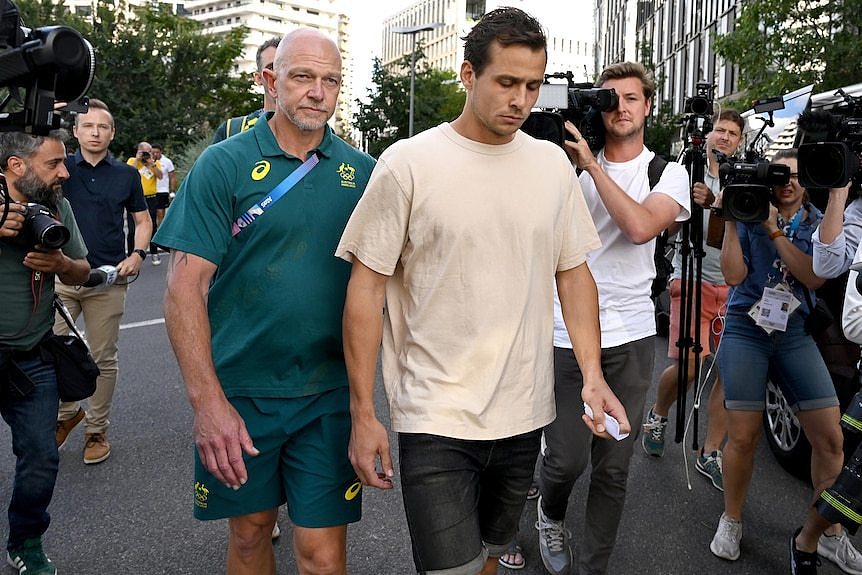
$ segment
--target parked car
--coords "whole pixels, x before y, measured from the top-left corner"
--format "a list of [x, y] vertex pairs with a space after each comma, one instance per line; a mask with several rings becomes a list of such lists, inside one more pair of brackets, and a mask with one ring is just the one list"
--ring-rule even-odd
[[[841, 311], [847, 274], [829, 281], [817, 291], [818, 299], [824, 299], [833, 315], [834, 320], [824, 333], [815, 339], [832, 378], [839, 400], [842, 413], [860, 387], [860, 373], [857, 365], [860, 358], [860, 346], [850, 342], [844, 338], [840, 325]], [[805, 480], [810, 480], [810, 463], [811, 447], [803, 433], [798, 419], [788, 405], [786, 398], [771, 377], [767, 384], [766, 408], [763, 415], [763, 425], [768, 444], [780, 465], [789, 472]]]

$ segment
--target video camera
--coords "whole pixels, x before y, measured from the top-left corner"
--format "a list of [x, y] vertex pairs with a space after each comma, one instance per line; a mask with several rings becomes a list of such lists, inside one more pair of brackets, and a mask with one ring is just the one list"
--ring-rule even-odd
[[836, 93], [844, 99], [829, 110], [809, 110], [800, 115], [798, 125], [800, 130], [799, 143], [799, 180], [801, 185], [812, 188], [839, 188], [851, 183], [851, 190], [859, 193], [862, 180], [860, 165], [862, 158], [862, 97], [849, 95], [840, 88]]
[[[87, 111], [85, 95], [93, 80], [95, 69], [95, 58], [92, 45], [75, 30], [64, 26], [49, 26], [31, 30], [22, 25], [18, 9], [12, 0], [0, 0], [0, 85], [8, 90], [0, 103], [0, 131], [18, 131], [42, 135], [61, 127], [61, 110], [54, 110], [55, 102], [67, 103], [65, 111]], [[13, 112], [7, 111], [13, 101], [20, 110]]]
[[703, 81], [697, 83], [695, 95], [685, 98], [683, 108], [683, 123], [686, 139], [696, 147], [702, 147], [705, 142], [705, 137], [712, 129], [712, 118], [714, 114], [714, 85]]
[[[522, 130], [533, 137], [554, 142], [563, 148], [565, 139], [572, 139], [564, 127], [565, 121], [572, 121], [595, 154], [603, 147], [605, 134], [601, 113], [611, 111], [617, 108], [619, 101], [615, 90], [595, 87], [590, 83], [574, 83], [572, 71], [564, 73], [546, 74], [535, 107], [539, 109], [532, 112], [522, 126]], [[549, 79], [565, 79], [566, 83], [550, 83]]]
[[750, 223], [763, 221], [768, 218], [773, 186], [780, 186], [789, 183], [790, 171], [789, 166], [772, 164], [756, 152], [756, 143], [766, 127], [774, 125], [773, 112], [784, 108], [783, 97], [756, 100], [753, 105], [754, 112], [759, 114], [768, 113], [768, 119], [759, 117], [764, 123], [760, 130], [746, 150], [743, 160], [733, 157], [728, 158], [719, 152], [715, 152], [719, 165], [719, 181], [723, 190], [722, 201], [722, 215], [725, 219]]

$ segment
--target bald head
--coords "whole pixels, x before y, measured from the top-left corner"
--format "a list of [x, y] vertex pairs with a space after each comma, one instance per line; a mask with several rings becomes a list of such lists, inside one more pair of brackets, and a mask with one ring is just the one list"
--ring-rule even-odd
[[276, 54], [276, 61], [285, 54], [292, 51], [306, 49], [310, 46], [317, 46], [334, 51], [338, 55], [339, 67], [341, 62], [341, 57], [337, 46], [331, 38], [318, 30], [309, 28], [298, 28], [285, 35], [279, 44]]
[[335, 41], [319, 31], [301, 27], [289, 33], [282, 40], [276, 52], [274, 70], [264, 70], [263, 75], [266, 82], [266, 89], [275, 100], [276, 116], [285, 119], [304, 132], [317, 132], [323, 129], [327, 121], [334, 113], [342, 79], [342, 65], [341, 56]]

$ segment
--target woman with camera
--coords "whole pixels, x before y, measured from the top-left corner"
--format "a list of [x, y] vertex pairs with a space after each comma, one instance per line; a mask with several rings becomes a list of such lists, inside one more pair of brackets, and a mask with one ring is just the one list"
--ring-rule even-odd
[[[786, 184], [773, 186], [769, 215], [764, 222], [747, 223], [727, 221], [721, 256], [721, 267], [728, 284], [732, 286], [724, 329], [717, 354], [719, 369], [724, 381], [729, 437], [725, 448], [723, 472], [725, 508], [710, 546], [711, 552], [722, 559], [735, 560], [739, 558], [742, 533], [742, 510], [752, 473], [756, 445], [760, 435], [768, 374], [773, 375], [798, 417], [812, 448], [811, 474], [815, 494], [832, 484], [841, 468], [843, 459], [838, 400], [825, 364], [807, 328], [815, 297], [814, 290], [824, 283], [812, 271], [812, 235], [822, 218], [821, 212], [808, 201], [805, 189], [799, 184], [796, 149], [779, 151], [772, 163], [789, 166], [791, 176]], [[790, 543], [794, 573], [816, 573], [817, 549], [797, 549], [794, 535]], [[858, 556], [846, 536], [835, 526], [836, 535], [821, 537], [821, 544], [845, 555]], [[814, 512], [809, 504], [808, 513]]]

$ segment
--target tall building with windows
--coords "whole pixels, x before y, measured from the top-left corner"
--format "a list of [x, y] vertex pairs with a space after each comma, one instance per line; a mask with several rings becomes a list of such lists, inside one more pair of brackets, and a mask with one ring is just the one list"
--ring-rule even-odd
[[237, 63], [237, 71], [251, 72], [256, 68], [255, 57], [257, 49], [266, 39], [276, 36], [281, 36], [299, 27], [315, 28], [328, 35], [337, 43], [342, 55], [343, 81], [336, 111], [333, 118], [338, 134], [349, 134], [351, 117], [350, 104], [352, 99], [353, 67], [350, 49], [350, 21], [348, 16], [342, 12], [341, 0], [186, 0], [184, 7], [186, 15], [202, 24], [205, 32], [216, 34], [224, 33], [240, 25], [246, 26], [250, 31], [245, 40], [245, 53]]
[[[341, 50], [343, 70], [343, 83], [336, 110], [332, 121], [338, 134], [349, 134], [350, 130], [353, 71], [350, 36], [351, 29], [349, 17], [341, 10], [342, 0], [167, 0], [160, 3], [172, 4], [174, 12], [200, 22], [205, 33], [220, 34], [242, 25], [250, 30], [244, 41], [245, 51], [235, 64], [235, 72], [253, 72], [256, 68], [256, 51], [263, 42], [272, 37], [281, 36], [298, 27], [308, 27], [318, 29], [332, 38]], [[84, 17], [93, 13], [96, 0], [63, 0], [72, 11]], [[144, 5], [149, 3], [158, 4], [162, 0], [126, 0], [130, 7]]]
[[673, 113], [681, 112], [685, 98], [695, 94], [696, 84], [703, 80], [716, 86], [715, 98], [733, 95], [738, 91], [737, 69], [715, 54], [714, 38], [732, 32], [741, 7], [741, 0], [597, 0], [600, 25], [597, 46], [600, 68], [614, 62], [626, 60], [639, 61], [654, 67], [660, 86], [654, 105], [667, 101], [671, 102]]
[[[422, 42], [427, 62], [433, 68], [458, 72], [463, 58], [463, 43], [461, 39], [485, 13], [502, 6], [515, 6], [535, 16], [545, 27], [548, 38], [548, 62], [546, 70], [550, 73], [572, 71], [576, 81], [592, 81], [595, 74], [595, 65], [592, 18], [575, 18], [574, 8], [554, 0], [510, 0], [501, 2], [480, 0], [420, 0], [383, 20], [381, 61], [384, 66], [392, 66], [399, 60], [413, 51], [412, 35], [395, 33], [395, 28], [439, 23], [444, 25], [434, 30], [418, 33], [417, 40]], [[578, 13], [583, 16], [583, 6]]]

